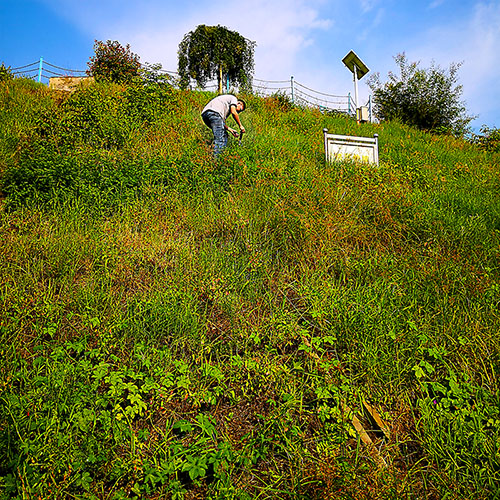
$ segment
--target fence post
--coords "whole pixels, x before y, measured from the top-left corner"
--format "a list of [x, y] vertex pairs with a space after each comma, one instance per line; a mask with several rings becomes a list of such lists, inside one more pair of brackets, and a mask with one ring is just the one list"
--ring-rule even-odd
[[349, 91], [347, 98], [348, 96], [348, 114], [352, 113], [351, 112], [351, 94]]
[[292, 104], [294, 104], [294, 86], [293, 84], [294, 78], [295, 77], [291, 76], [291, 96]]
[[369, 120], [371, 124], [372, 122], [372, 97], [373, 96], [369, 95]]
[[38, 80], [39, 84], [41, 82], [42, 74], [43, 61], [43, 57], [40, 57], [39, 65]]

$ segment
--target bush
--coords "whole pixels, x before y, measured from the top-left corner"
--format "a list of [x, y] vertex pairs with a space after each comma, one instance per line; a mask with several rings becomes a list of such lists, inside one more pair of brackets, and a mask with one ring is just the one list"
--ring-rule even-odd
[[94, 77], [97, 81], [124, 82], [128, 82], [138, 76], [140, 67], [139, 56], [131, 52], [129, 44], [124, 47], [117, 41], [112, 41], [108, 40], [106, 43], [96, 40], [94, 46], [95, 56], [89, 59], [87, 74]]
[[33, 151], [24, 152], [17, 166], [7, 169], [2, 180], [2, 192], [8, 197], [7, 208], [15, 208], [21, 206], [27, 202], [36, 202], [47, 203], [55, 199], [59, 199], [67, 194], [75, 195], [75, 186], [79, 173], [79, 169], [74, 157], [59, 155], [53, 145], [41, 141], [30, 146]]
[[400, 69], [400, 76], [389, 73], [389, 81], [381, 84], [379, 74], [373, 75], [367, 82], [373, 93], [375, 114], [379, 120], [398, 120], [405, 124], [414, 126], [420, 129], [438, 133], [449, 132], [461, 136], [468, 132], [468, 125], [474, 117], [467, 115], [465, 106], [460, 100], [462, 92], [462, 86], [457, 84], [457, 74], [460, 64], [452, 63], [447, 71], [433, 64], [427, 69], [419, 69], [417, 62], [409, 63], [404, 52], [394, 58]]
[[141, 79], [145, 86], [149, 86], [153, 85], [170, 87], [178, 84], [177, 80], [172, 76], [162, 69], [162, 65], [158, 63], [152, 64], [147, 62], [141, 66], [139, 72]]
[[479, 147], [487, 151], [500, 152], [500, 128], [490, 128], [485, 125], [483, 125], [480, 130], [481, 134], [473, 135], [472, 142], [473, 142], [479, 145]]
[[10, 66], [8, 67], [7, 68], [3, 62], [0, 67], [0, 82], [8, 81], [13, 79], [13, 77]]
[[295, 106], [291, 99], [286, 93], [278, 91], [278, 92], [274, 93], [269, 97], [264, 99], [269, 103], [273, 102], [280, 111], [285, 112], [292, 110]]

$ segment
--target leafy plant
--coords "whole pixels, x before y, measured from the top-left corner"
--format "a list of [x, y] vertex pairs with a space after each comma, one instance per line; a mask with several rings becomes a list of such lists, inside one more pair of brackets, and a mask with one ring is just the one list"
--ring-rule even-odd
[[379, 74], [375, 74], [368, 80], [368, 84], [372, 90], [375, 114], [381, 120], [399, 120], [403, 123], [434, 132], [450, 132], [456, 135], [464, 135], [468, 130], [468, 125], [474, 117], [467, 115], [465, 106], [460, 100], [462, 93], [462, 86], [457, 84], [457, 74], [461, 64], [452, 63], [448, 70], [443, 69], [433, 63], [430, 68], [420, 69], [417, 62], [410, 63], [404, 53], [397, 55], [394, 59], [399, 67], [400, 75], [389, 72], [389, 80], [385, 83], [381, 83]]
[[153, 85], [170, 86], [176, 84], [176, 80], [173, 76], [162, 70], [162, 65], [158, 63], [146, 63], [141, 66], [139, 70], [139, 74], [141, 78], [145, 85]]
[[[437, 381], [426, 377], [421, 381], [425, 398], [418, 402], [422, 413], [422, 420], [418, 430], [426, 434], [422, 441], [439, 468], [451, 460], [457, 465], [450, 473], [458, 485], [475, 483], [478, 493], [494, 490], [500, 483], [497, 458], [500, 419], [499, 404], [496, 395], [484, 390], [450, 370], [448, 375]], [[468, 488], [463, 488], [465, 494]]]
[[13, 75], [10, 66], [6, 67], [4, 63], [2, 63], [0, 67], [0, 83], [3, 82], [13, 79]]
[[124, 47], [117, 41], [108, 40], [104, 42], [96, 40], [94, 46], [94, 51], [95, 55], [89, 59], [87, 74], [94, 77], [98, 81], [123, 82], [129, 82], [138, 76], [140, 67], [139, 56], [131, 52], [129, 43]]
[[472, 136], [472, 142], [476, 144], [481, 148], [487, 151], [496, 152], [500, 152], [500, 128], [491, 128], [483, 125], [480, 130], [480, 134], [476, 134]]

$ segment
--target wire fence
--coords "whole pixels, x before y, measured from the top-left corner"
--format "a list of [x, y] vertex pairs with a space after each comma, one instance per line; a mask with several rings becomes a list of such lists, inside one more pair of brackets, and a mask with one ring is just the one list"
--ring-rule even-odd
[[[356, 115], [356, 104], [350, 94], [344, 95], [331, 94], [315, 90], [295, 80], [293, 76], [288, 80], [268, 80], [253, 78], [251, 86], [252, 92], [257, 95], [266, 96], [278, 95], [285, 96], [294, 104], [311, 108], [316, 108], [323, 112], [337, 112]], [[40, 60], [27, 65], [11, 68], [12, 74], [19, 77], [30, 78], [39, 82], [48, 83], [52, 77], [82, 77], [86, 75], [86, 71], [82, 70], [64, 68], [47, 62], [40, 58]], [[179, 73], [152, 66], [146, 66], [145, 68], [170, 78], [172, 85], [179, 85]], [[203, 86], [203, 90], [214, 91], [218, 89], [218, 84], [217, 80], [210, 80]], [[365, 105], [368, 109], [370, 120], [372, 120], [372, 105], [370, 97]], [[193, 80], [189, 88], [199, 88]], [[227, 81], [224, 86], [226, 91], [231, 91]]]
[[22, 77], [32, 79], [39, 82], [48, 83], [52, 77], [65, 77], [69, 76], [78, 77], [82, 77], [86, 75], [86, 71], [82, 70], [64, 68], [50, 63], [40, 58], [40, 60], [27, 65], [22, 66], [11, 69], [12, 74], [18, 77]]

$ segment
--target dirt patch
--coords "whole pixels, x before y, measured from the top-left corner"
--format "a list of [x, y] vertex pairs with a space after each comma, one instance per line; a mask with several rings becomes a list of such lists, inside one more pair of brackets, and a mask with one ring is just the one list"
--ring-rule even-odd
[[57, 91], [70, 92], [74, 92], [80, 87], [86, 87], [94, 83], [94, 77], [77, 77], [66, 76], [62, 77], [51, 77], [49, 81], [49, 89]]

